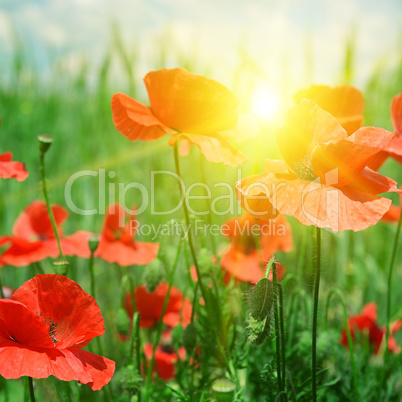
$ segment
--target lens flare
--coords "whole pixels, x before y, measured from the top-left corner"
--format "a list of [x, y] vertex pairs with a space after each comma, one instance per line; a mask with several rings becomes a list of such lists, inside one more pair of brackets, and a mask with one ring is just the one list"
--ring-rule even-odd
[[252, 95], [250, 104], [252, 112], [255, 114], [262, 120], [270, 120], [276, 115], [280, 108], [280, 98], [277, 92], [273, 88], [266, 85], [258, 87]]

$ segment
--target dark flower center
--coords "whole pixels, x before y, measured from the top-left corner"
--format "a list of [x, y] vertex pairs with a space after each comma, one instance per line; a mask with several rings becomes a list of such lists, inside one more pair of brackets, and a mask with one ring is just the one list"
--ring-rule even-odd
[[45, 323], [49, 326], [49, 335], [53, 343], [56, 343], [57, 341], [56, 337], [57, 331], [57, 326], [58, 324], [53, 321], [50, 317], [43, 317], [42, 311], [41, 313], [40, 311], [39, 316], [44, 318]]
[[305, 157], [301, 160], [297, 162], [294, 162], [293, 167], [294, 170], [297, 175], [300, 179], [309, 181], [313, 181], [317, 178], [311, 165], [311, 160]]

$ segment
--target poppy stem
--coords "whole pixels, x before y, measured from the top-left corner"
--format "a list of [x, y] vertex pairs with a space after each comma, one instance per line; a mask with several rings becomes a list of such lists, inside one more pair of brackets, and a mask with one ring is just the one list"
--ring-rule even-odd
[[393, 246], [392, 254], [389, 267], [388, 276], [387, 290], [386, 325], [385, 343], [384, 358], [384, 362], [382, 371], [381, 376], [381, 382], [382, 386], [380, 388], [381, 390], [385, 389], [385, 375], [388, 362], [389, 358], [389, 350], [388, 345], [390, 334], [391, 307], [392, 282], [393, 270], [395, 264], [396, 254], [397, 254], [399, 238], [401, 230], [402, 222], [402, 210], [400, 213]]
[[[130, 341], [129, 360], [129, 364], [133, 365], [138, 374], [141, 375], [141, 358], [140, 351], [141, 347], [140, 334], [140, 317], [138, 312], [134, 312], [133, 321], [131, 337]], [[139, 402], [141, 401], [141, 388], [139, 388], [137, 396]]]
[[339, 298], [343, 309], [344, 323], [345, 328], [347, 336], [348, 343], [351, 363], [353, 375], [354, 397], [358, 397], [359, 393], [358, 388], [358, 383], [356, 366], [354, 356], [354, 348], [353, 341], [350, 330], [344, 297], [340, 289], [335, 288], [330, 291], [328, 295], [326, 300], [324, 322], [324, 330], [326, 333], [328, 326], [328, 314], [332, 295], [337, 295]]
[[4, 295], [2, 282], [1, 279], [1, 275], [0, 278], [0, 293], [1, 299], [4, 299], [5, 298]]
[[321, 257], [321, 229], [316, 226], [316, 253], [314, 261], [314, 287], [313, 310], [312, 337], [312, 398], [314, 402], [318, 401], [317, 400], [317, 380], [316, 376], [317, 364], [316, 359], [317, 337], [317, 323], [318, 311], [319, 291], [320, 279]]
[[[211, 208], [211, 204], [210, 199], [206, 190], [204, 186], [203, 189], [205, 190], [205, 194], [206, 198], [205, 197], [207, 208], [208, 206], [208, 212], [206, 216], [207, 220], [208, 223], [210, 228], [212, 227]], [[201, 153], [199, 154], [200, 160], [201, 178], [204, 184], [207, 186], [207, 180], [205, 171], [205, 167], [204, 158], [202, 154]], [[211, 241], [212, 251], [214, 256], [218, 255], [217, 254], [217, 249], [214, 235], [212, 233], [210, 229], [209, 232], [209, 236]]]
[[159, 343], [162, 332], [163, 326], [163, 318], [165, 314], [167, 307], [169, 299], [175, 273], [177, 268], [181, 250], [182, 244], [181, 240], [178, 245], [174, 262], [170, 272], [167, 292], [165, 296], [164, 302], [161, 314], [159, 318], [155, 340], [153, 346], [151, 359], [147, 371], [146, 381], [145, 388], [145, 399], [147, 402], [149, 395], [149, 390], [151, 382], [151, 378], [154, 364], [155, 356], [156, 349]]
[[32, 377], [28, 377], [28, 383], [30, 398], [31, 402], [35, 402], [34, 389], [33, 385], [33, 381]]
[[45, 165], [44, 160], [45, 154], [46, 153], [41, 150], [40, 151], [40, 170], [42, 185], [43, 193], [50, 220], [53, 228], [54, 233], [56, 238], [59, 251], [59, 256], [60, 258], [64, 258], [62, 251], [58, 232], [54, 217], [51, 208], [48, 196], [45, 173]]
[[274, 310], [275, 332], [276, 353], [277, 371], [277, 376], [279, 392], [283, 391], [284, 389], [282, 381], [281, 360], [281, 344], [280, 327], [278, 309], [279, 300], [279, 296], [277, 278], [276, 265], [274, 261], [272, 264], [272, 274], [274, 293], [274, 307], [273, 305]]
[[283, 293], [282, 286], [278, 281], [277, 284], [279, 299], [279, 303], [278, 301], [279, 307], [280, 328], [281, 344], [281, 357], [282, 375], [283, 389], [285, 392], [286, 386], [286, 365], [285, 342], [285, 333], [284, 326], [283, 303]]

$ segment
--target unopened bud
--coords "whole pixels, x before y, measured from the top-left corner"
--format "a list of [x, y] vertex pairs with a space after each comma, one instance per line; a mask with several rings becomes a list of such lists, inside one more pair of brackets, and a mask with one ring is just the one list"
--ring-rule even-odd
[[127, 365], [129, 366], [124, 367], [117, 372], [115, 381], [116, 381], [118, 389], [118, 394], [127, 400], [131, 400], [132, 397], [137, 394], [140, 388], [142, 383], [142, 379], [136, 368], [132, 365]]
[[261, 345], [265, 341], [268, 336], [270, 332], [270, 325], [271, 319], [268, 315], [265, 320], [261, 321], [257, 321], [251, 317], [249, 321], [247, 329], [248, 339], [251, 344], [256, 345]]
[[164, 278], [165, 275], [164, 268], [162, 261], [158, 259], [155, 259], [146, 267], [143, 278], [146, 287], [148, 292], [150, 293], [154, 292], [159, 284]]
[[184, 347], [186, 350], [186, 352], [190, 354], [195, 348], [197, 344], [197, 330], [195, 326], [195, 325], [190, 323], [184, 330], [182, 336], [182, 343]]
[[42, 134], [38, 136], [39, 145], [39, 149], [41, 153], [41, 154], [45, 154], [53, 142], [53, 137], [52, 137], [48, 134]]
[[131, 321], [129, 316], [128, 315], [128, 314], [124, 308], [120, 307], [117, 311], [116, 317], [115, 320], [116, 327], [119, 334], [125, 336], [129, 334], [130, 332]]
[[248, 295], [248, 300], [250, 311], [252, 318], [258, 321], [262, 321], [269, 315], [273, 305], [273, 287], [272, 283], [269, 279], [264, 277], [265, 278], [260, 279], [257, 284], [253, 287]]
[[234, 398], [236, 389], [237, 387], [235, 383], [231, 380], [226, 378], [222, 378], [215, 380], [212, 384], [212, 393], [216, 401], [221, 402], [232, 402]]

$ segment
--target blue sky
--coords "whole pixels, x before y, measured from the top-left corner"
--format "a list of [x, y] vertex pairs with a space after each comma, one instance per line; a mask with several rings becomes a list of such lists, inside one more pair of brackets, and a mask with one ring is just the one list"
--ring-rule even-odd
[[258, 64], [262, 74], [272, 81], [283, 68], [289, 69], [289, 73], [296, 78], [303, 75], [305, 46], [308, 41], [314, 55], [314, 81], [319, 82], [333, 82], [342, 64], [346, 39], [354, 24], [356, 28], [358, 56], [358, 83], [363, 83], [378, 62], [382, 60], [391, 65], [397, 60], [398, 39], [400, 46], [402, 37], [400, 22], [402, 18], [402, 2], [398, 0], [320, 0], [309, 1], [293, 0], [272, 1], [266, 0], [251, 0], [236, 3], [228, 0], [48, 0], [0, 0], [0, 56], [10, 50], [10, 30], [16, 29], [25, 43], [40, 58], [48, 51], [59, 54], [59, 61], [74, 68], [74, 64], [84, 53], [96, 66], [111, 41], [110, 21], [114, 21], [120, 26], [126, 45], [138, 48], [142, 62], [139, 68], [142, 75], [154, 68], [156, 44], [164, 39], [171, 47], [167, 46], [168, 64], [177, 64], [177, 58], [171, 55], [197, 53], [199, 69], [213, 66], [217, 78], [225, 80], [225, 72], [238, 61], [239, 49], [242, 45], [250, 59]]

